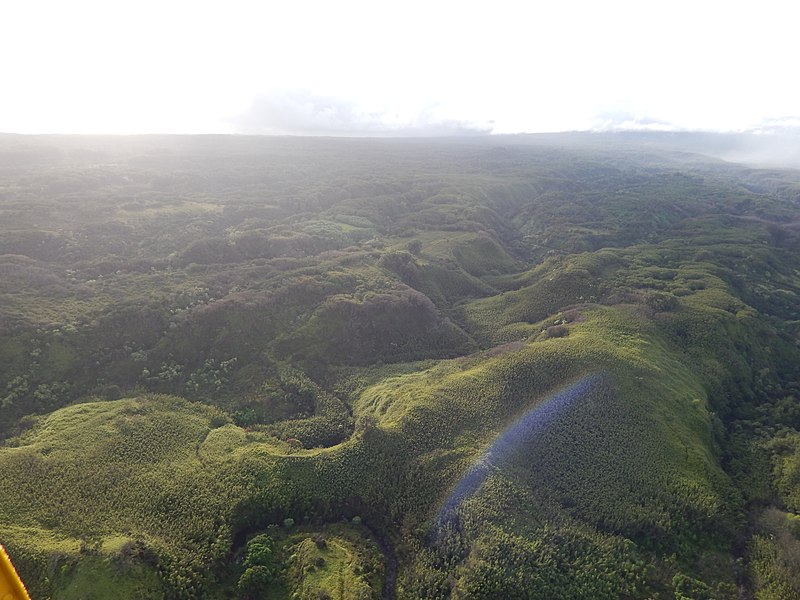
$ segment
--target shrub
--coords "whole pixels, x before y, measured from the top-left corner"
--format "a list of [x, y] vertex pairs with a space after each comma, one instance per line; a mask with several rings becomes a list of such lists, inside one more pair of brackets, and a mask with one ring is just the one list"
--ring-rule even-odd
[[547, 339], [565, 337], [569, 335], [569, 329], [564, 325], [554, 325], [548, 327], [545, 332]]

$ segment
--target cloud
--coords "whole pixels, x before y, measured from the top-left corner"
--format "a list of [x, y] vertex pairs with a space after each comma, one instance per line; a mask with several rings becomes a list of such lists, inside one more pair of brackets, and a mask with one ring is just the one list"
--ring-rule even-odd
[[370, 109], [348, 100], [316, 94], [306, 91], [275, 92], [257, 97], [247, 109], [231, 121], [237, 132], [247, 134], [333, 135], [342, 136], [454, 136], [487, 134], [491, 132], [491, 123], [479, 124], [446, 117], [440, 113], [436, 104], [415, 108], [410, 110]]
[[647, 116], [640, 115], [626, 110], [608, 110], [600, 113], [595, 116], [590, 130], [597, 132], [638, 131], [669, 132], [680, 131], [680, 127], [668, 121]]
[[760, 123], [750, 128], [750, 132], [758, 134], [772, 134], [793, 135], [800, 138], [800, 116], [788, 116], [784, 117], [763, 119]]

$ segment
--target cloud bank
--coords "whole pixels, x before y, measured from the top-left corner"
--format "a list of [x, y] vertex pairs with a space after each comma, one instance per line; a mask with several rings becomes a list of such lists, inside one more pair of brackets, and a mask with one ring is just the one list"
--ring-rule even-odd
[[331, 135], [338, 136], [447, 136], [480, 135], [491, 133], [491, 124], [480, 124], [449, 118], [441, 114], [436, 103], [410, 110], [368, 109], [355, 102], [335, 97], [316, 94], [308, 91], [287, 91], [258, 96], [245, 111], [230, 121], [238, 133], [253, 134]]

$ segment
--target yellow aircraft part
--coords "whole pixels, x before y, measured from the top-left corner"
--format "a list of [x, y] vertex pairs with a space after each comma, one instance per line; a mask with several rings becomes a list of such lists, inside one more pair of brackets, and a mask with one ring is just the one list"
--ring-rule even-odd
[[16, 572], [4, 548], [0, 544], [0, 600], [31, 600], [22, 582]]

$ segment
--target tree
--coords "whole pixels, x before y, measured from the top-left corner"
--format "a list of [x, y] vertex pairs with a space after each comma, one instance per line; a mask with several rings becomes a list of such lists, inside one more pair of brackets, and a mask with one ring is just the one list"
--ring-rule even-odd
[[240, 578], [237, 584], [237, 589], [241, 597], [248, 600], [255, 600], [261, 597], [266, 588], [274, 580], [274, 573], [267, 567], [260, 565], [256, 565], [246, 569]]
[[245, 570], [239, 579], [237, 586], [240, 597], [249, 600], [255, 600], [261, 597], [266, 588], [276, 577], [278, 570], [278, 566], [274, 560], [274, 546], [272, 538], [264, 533], [256, 536], [248, 542], [246, 557], [244, 562]]
[[273, 566], [273, 558], [274, 550], [273, 541], [269, 535], [265, 534], [260, 534], [251, 539], [247, 546], [247, 552], [245, 560], [245, 566], [248, 567], [260, 566], [269, 568]]

